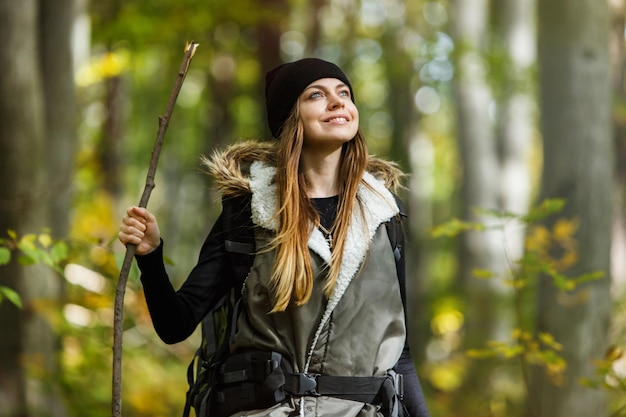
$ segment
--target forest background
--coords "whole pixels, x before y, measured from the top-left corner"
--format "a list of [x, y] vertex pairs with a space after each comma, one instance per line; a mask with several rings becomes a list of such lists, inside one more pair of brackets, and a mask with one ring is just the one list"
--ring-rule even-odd
[[[124, 250], [115, 239], [124, 208], [139, 201], [158, 125], [188, 40], [200, 43], [170, 122], [149, 207], [160, 219], [172, 282], [179, 286], [194, 263], [201, 244], [220, 209], [219, 200], [198, 158], [237, 140], [268, 137], [263, 106], [263, 75], [274, 65], [309, 55], [337, 62], [350, 76], [371, 152], [396, 161], [409, 173], [401, 198], [406, 201], [410, 344], [432, 416], [618, 417], [626, 415], [626, 253], [625, 190], [626, 159], [624, 75], [624, 0], [426, 0], [256, 0], [174, 1], [0, 0], [0, 261], [0, 416], [110, 416], [113, 307], [114, 291]], [[197, 333], [188, 341], [168, 347], [156, 338], [144, 302], [137, 269], [133, 266], [125, 297], [123, 403], [124, 416], [173, 416], [181, 414], [186, 388], [186, 368], [200, 339]]]

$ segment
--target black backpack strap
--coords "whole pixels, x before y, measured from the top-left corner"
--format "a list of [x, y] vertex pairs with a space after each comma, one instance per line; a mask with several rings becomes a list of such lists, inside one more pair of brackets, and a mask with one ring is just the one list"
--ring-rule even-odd
[[241, 289], [254, 260], [255, 250], [255, 242], [251, 211], [251, 193], [238, 196], [224, 198], [222, 202], [222, 216], [224, 223], [223, 227], [225, 235], [225, 249], [230, 259], [229, 263], [232, 269], [232, 275], [234, 279], [234, 285], [236, 296], [239, 297]]
[[228, 261], [229, 268], [226, 272], [232, 284], [232, 289], [218, 301], [202, 320], [202, 342], [188, 368], [188, 378], [189, 388], [183, 413], [183, 417], [189, 417], [191, 408], [195, 409], [197, 415], [204, 416], [209, 406], [209, 395], [215, 382], [215, 366], [229, 354], [229, 343], [235, 332], [235, 324], [239, 309], [241, 291], [246, 278], [254, 260], [255, 248], [254, 230], [251, 215], [251, 194], [225, 198], [222, 202], [222, 226], [224, 233], [224, 247]]
[[394, 193], [394, 197], [399, 208], [399, 213], [386, 222], [387, 231], [394, 256], [396, 262], [398, 282], [399, 282], [401, 299], [405, 312], [405, 320], [406, 318], [406, 266], [403, 257], [404, 247], [403, 249], [404, 236], [404, 220], [407, 216], [401, 200]]
[[399, 208], [399, 213], [386, 222], [387, 231], [396, 262], [399, 261], [402, 255], [402, 243], [404, 240], [403, 220], [406, 216], [403, 205], [399, 197], [394, 194], [394, 197]]
[[198, 392], [199, 387], [195, 383], [196, 377], [199, 372], [201, 364], [203, 351], [203, 347], [201, 345], [196, 351], [193, 358], [188, 367], [187, 372], [187, 378], [189, 387], [186, 395], [186, 399], [183, 412], [182, 417], [189, 417], [193, 401]]

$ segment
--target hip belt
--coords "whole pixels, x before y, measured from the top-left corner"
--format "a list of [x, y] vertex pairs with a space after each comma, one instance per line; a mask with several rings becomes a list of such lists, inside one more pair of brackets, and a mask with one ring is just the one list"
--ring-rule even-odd
[[387, 383], [392, 383], [395, 387], [394, 391], [401, 397], [402, 395], [402, 375], [396, 374], [396, 381], [390, 381], [390, 376], [382, 376], [378, 377], [372, 376], [368, 377], [362, 376], [334, 376], [313, 374], [298, 373], [294, 374], [285, 374], [285, 383], [283, 387], [286, 392], [295, 396], [329, 396], [341, 398], [349, 400], [374, 404], [381, 404], [383, 393], [382, 387]]
[[[402, 376], [391, 371], [387, 376], [335, 376], [314, 374], [294, 373], [291, 365], [279, 352], [265, 351], [252, 351], [231, 355], [219, 366], [213, 394], [213, 406], [226, 414], [251, 409], [268, 408], [284, 400], [289, 396], [328, 396], [382, 406], [381, 410], [385, 416], [394, 415], [393, 409], [398, 409], [398, 400], [403, 399]], [[222, 415], [221, 411], [215, 415]]]

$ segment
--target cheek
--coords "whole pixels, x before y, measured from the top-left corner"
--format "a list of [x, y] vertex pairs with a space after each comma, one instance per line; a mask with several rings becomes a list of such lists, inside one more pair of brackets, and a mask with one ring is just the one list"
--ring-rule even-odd
[[352, 115], [354, 119], [358, 121], [359, 119], [359, 113], [358, 109], [355, 104], [351, 101], [349, 101], [348, 107], [347, 109]]

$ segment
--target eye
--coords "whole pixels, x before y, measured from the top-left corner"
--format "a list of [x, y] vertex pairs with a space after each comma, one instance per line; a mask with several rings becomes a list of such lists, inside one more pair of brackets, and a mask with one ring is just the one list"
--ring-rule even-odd
[[308, 97], [310, 98], [308, 99], [314, 99], [322, 97], [322, 93], [319, 91], [314, 91], [310, 93]]
[[341, 96], [346, 97], [350, 97], [350, 93], [349, 89], [341, 89], [338, 94]]

